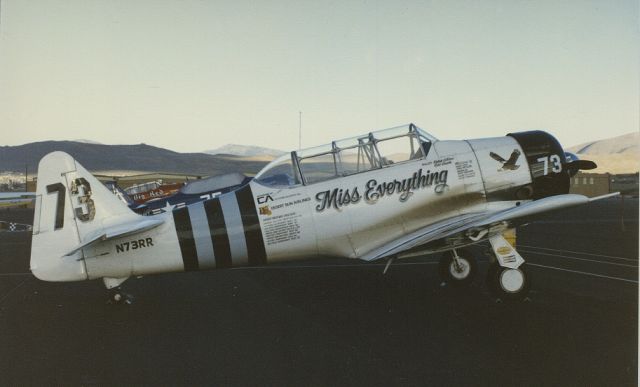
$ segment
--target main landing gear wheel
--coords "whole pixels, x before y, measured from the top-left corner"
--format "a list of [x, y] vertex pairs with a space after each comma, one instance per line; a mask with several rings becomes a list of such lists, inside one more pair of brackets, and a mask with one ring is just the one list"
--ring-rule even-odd
[[458, 250], [448, 252], [443, 255], [439, 263], [439, 271], [443, 284], [450, 284], [461, 287], [469, 286], [473, 281], [477, 272], [477, 264], [475, 259], [471, 253], [465, 249], [456, 249]]
[[512, 269], [499, 266], [497, 263], [492, 263], [487, 273], [487, 285], [492, 294], [499, 299], [507, 301], [521, 301], [525, 299], [530, 289], [530, 285], [531, 281], [530, 277], [524, 269], [523, 265], [516, 269]]

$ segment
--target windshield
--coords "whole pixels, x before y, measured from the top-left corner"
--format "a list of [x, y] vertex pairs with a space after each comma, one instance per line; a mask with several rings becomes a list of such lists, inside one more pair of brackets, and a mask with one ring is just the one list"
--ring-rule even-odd
[[285, 155], [281, 156], [270, 163], [257, 174], [254, 180], [264, 185], [274, 187], [281, 187], [292, 186], [300, 184], [300, 180], [296, 172], [293, 167], [292, 156], [290, 153]]
[[268, 165], [256, 176], [255, 181], [267, 186], [279, 187], [294, 186], [300, 184], [306, 185], [376, 169], [425, 157], [431, 144], [438, 140], [412, 124], [372, 132], [367, 134], [340, 140], [324, 145], [292, 152], [275, 160]]

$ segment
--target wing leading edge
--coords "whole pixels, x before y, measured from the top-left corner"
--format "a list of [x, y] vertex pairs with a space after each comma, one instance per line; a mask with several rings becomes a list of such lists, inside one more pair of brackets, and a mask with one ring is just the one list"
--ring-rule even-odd
[[[475, 243], [503, 231], [505, 227], [495, 227], [508, 222], [512, 228], [514, 224], [524, 223], [530, 217], [546, 212], [575, 206], [619, 195], [618, 192], [591, 198], [582, 195], [568, 194], [552, 196], [518, 205], [516, 202], [506, 202], [490, 203], [490, 207], [485, 211], [461, 215], [438, 222], [404, 236], [378, 248], [361, 257], [362, 260], [371, 261], [398, 254], [425, 244], [456, 236], [462, 236], [467, 239], [467, 244]], [[492, 228], [499, 231], [492, 232]]]

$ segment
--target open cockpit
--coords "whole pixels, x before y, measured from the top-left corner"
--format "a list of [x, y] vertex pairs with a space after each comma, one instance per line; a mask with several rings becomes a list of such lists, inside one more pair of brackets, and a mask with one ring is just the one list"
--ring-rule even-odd
[[332, 142], [326, 145], [294, 151], [273, 161], [257, 174], [254, 181], [263, 185], [275, 187], [284, 187], [300, 185], [308, 185], [336, 178], [387, 167], [391, 165], [424, 158], [428, 153], [432, 143], [438, 140], [413, 124], [402, 126], [376, 131], [363, 135]]

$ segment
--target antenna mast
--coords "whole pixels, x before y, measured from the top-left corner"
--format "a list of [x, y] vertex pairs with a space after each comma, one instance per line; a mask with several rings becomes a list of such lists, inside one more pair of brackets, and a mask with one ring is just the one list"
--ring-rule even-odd
[[303, 112], [299, 111], [299, 145], [298, 149], [301, 150], [301, 143], [302, 119], [302, 113]]

